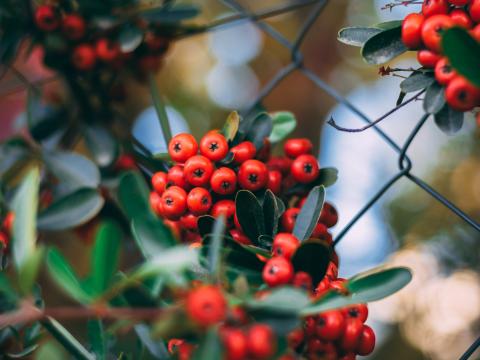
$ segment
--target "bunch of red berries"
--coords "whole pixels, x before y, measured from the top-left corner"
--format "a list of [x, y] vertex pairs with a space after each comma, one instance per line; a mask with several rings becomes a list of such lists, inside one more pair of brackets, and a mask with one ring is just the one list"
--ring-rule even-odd
[[[59, 6], [41, 5], [34, 11], [34, 22], [36, 26], [44, 35], [45, 61], [48, 66], [57, 67], [62, 63], [60, 55], [64, 56], [70, 54], [70, 65], [75, 69], [83, 72], [92, 70], [98, 67], [108, 67], [119, 70], [123, 65], [130, 63], [132, 69], [139, 69], [145, 72], [157, 71], [161, 64], [161, 59], [168, 47], [169, 39], [159, 33], [161, 32], [154, 25], [139, 19], [134, 25], [144, 32], [142, 42], [133, 50], [123, 51], [117, 37], [117, 31], [112, 32], [98, 28], [93, 30], [94, 24], [89, 23], [81, 14], [74, 12], [67, 12]], [[57, 35], [54, 48], [50, 45], [51, 41], [46, 37], [51, 34]]]
[[13, 227], [14, 217], [14, 213], [12, 212], [8, 212], [4, 218], [0, 230], [0, 249], [1, 251], [5, 251], [7, 250], [9, 245]]
[[[284, 146], [286, 157], [273, 157], [265, 162], [261, 160], [269, 157], [268, 144], [259, 152], [251, 141], [244, 141], [235, 146], [230, 147], [226, 138], [218, 131], [209, 131], [198, 143], [191, 134], [180, 134], [173, 137], [168, 146], [169, 155], [175, 163], [167, 172], [156, 172], [152, 178], [153, 191], [150, 196], [150, 201], [153, 211], [162, 217], [178, 236], [188, 242], [201, 242], [198, 232], [198, 217], [207, 214], [217, 217], [222, 214], [226, 217], [231, 236], [240, 243], [249, 244], [250, 240], [244, 235], [235, 213], [235, 196], [238, 190], [243, 189], [254, 192], [269, 189], [279, 197], [292, 197], [287, 193], [297, 184], [309, 184], [314, 182], [319, 174], [319, 166], [316, 158], [311, 154], [312, 144], [308, 139], [292, 139], [287, 141]], [[290, 232], [298, 209], [290, 209], [284, 216], [285, 230]], [[319, 224], [318, 232], [322, 231]]]
[[423, 67], [434, 69], [434, 74], [437, 82], [445, 87], [445, 98], [450, 107], [459, 111], [468, 111], [480, 104], [480, 89], [472, 84], [465, 78], [455, 72], [449, 64], [448, 59], [442, 55], [442, 48], [441, 44], [443, 31], [454, 26], [462, 27], [470, 31], [473, 38], [480, 42], [480, 0], [423, 0], [422, 13], [412, 13], [405, 17], [402, 26], [402, 41], [409, 49], [418, 50], [417, 59]]

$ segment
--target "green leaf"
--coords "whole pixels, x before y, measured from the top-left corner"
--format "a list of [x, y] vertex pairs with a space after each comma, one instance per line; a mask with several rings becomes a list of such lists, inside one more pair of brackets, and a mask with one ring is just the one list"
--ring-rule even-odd
[[37, 350], [39, 346], [38, 344], [36, 344], [26, 347], [21, 351], [14, 353], [7, 353], [5, 358], [8, 359], [19, 359], [24, 358], [32, 354]]
[[200, 13], [200, 9], [196, 5], [179, 4], [173, 7], [165, 7], [148, 9], [142, 12], [140, 16], [150, 21], [157, 22], [166, 23], [170, 23], [177, 22], [195, 17]]
[[199, 234], [203, 237], [204, 237], [212, 233], [215, 222], [215, 218], [209, 215], [203, 215], [198, 218], [197, 223], [199, 231]]
[[166, 248], [170, 247], [176, 244], [176, 241], [170, 229], [159, 219], [146, 216], [140, 216], [133, 219], [131, 225], [132, 233], [137, 244], [142, 253], [145, 258], [150, 258], [160, 253]]
[[313, 284], [318, 284], [324, 277], [329, 263], [331, 250], [324, 242], [316, 239], [310, 239], [310, 240], [303, 242], [297, 249], [291, 259], [295, 272], [303, 271], [308, 273], [312, 278]]
[[153, 216], [149, 203], [149, 190], [145, 181], [139, 173], [131, 171], [124, 174], [120, 181], [118, 192], [118, 198], [121, 205], [128, 218], [132, 219], [143, 216]]
[[348, 306], [353, 304], [364, 303], [380, 300], [400, 290], [411, 281], [412, 275], [409, 269], [401, 267], [397, 267], [384, 270], [380, 270], [356, 276], [348, 281], [345, 286], [349, 293], [346, 295], [336, 291], [330, 291], [322, 297], [316, 302], [307, 307], [302, 311], [302, 315], [306, 316], [337, 308]]
[[369, 38], [383, 31], [381, 29], [369, 27], [347, 27], [342, 29], [338, 32], [337, 39], [341, 42], [345, 44], [353, 46], [362, 47]]
[[306, 199], [305, 203], [302, 207], [300, 212], [297, 217], [293, 231], [293, 235], [295, 235], [300, 241], [304, 241], [309, 239], [314, 229], [318, 222], [325, 199], [325, 188], [322, 186], [315, 186], [310, 192]]
[[326, 167], [320, 169], [318, 177], [315, 182], [316, 185], [321, 185], [325, 187], [328, 187], [336, 183], [336, 182], [338, 178], [338, 171], [336, 168], [330, 167]]
[[277, 288], [273, 290], [266, 296], [259, 299], [252, 298], [251, 300], [247, 302], [247, 307], [254, 310], [260, 310], [278, 313], [279, 314], [297, 314], [306, 307], [310, 303], [310, 299], [307, 293], [300, 289], [294, 287], [284, 286], [286, 287]]
[[35, 358], [35, 360], [64, 360], [65, 356], [65, 354], [61, 348], [60, 347], [54, 340], [48, 342], [43, 344], [37, 352]]
[[383, 64], [404, 53], [407, 49], [401, 39], [401, 25], [381, 32], [368, 39], [363, 46], [361, 52], [364, 59], [370, 64], [378, 65]]
[[38, 273], [43, 259], [45, 249], [43, 246], [35, 249], [33, 253], [29, 257], [22, 265], [18, 272], [18, 277], [19, 285], [20, 289], [24, 295], [29, 295], [37, 278]]
[[462, 75], [475, 85], [480, 88], [480, 44], [465, 30], [459, 27], [455, 27], [446, 30], [443, 34], [442, 39], [442, 46], [444, 55], [447, 57], [451, 65], [458, 73]]
[[279, 142], [286, 138], [290, 134], [292, 133], [295, 128], [297, 124], [296, 118], [295, 118], [294, 114], [290, 112], [283, 111], [281, 112], [276, 112], [271, 114], [273, 126], [269, 139], [272, 144]]
[[39, 214], [37, 220], [38, 228], [42, 230], [47, 230], [56, 231], [69, 229], [83, 224], [95, 217], [102, 208], [104, 204], [104, 200], [96, 190], [88, 188], [82, 188], [56, 201], [46, 209]]
[[241, 190], [237, 193], [235, 201], [237, 218], [245, 234], [249, 237], [253, 244], [256, 244], [259, 236], [265, 233], [265, 225], [262, 207], [253, 193], [246, 190]]
[[164, 360], [171, 358], [165, 345], [163, 341], [157, 339], [153, 339], [150, 334], [150, 330], [148, 326], [144, 324], [135, 325], [134, 329], [138, 337], [146, 348], [155, 359]]
[[90, 343], [93, 351], [97, 360], [105, 360], [106, 356], [106, 343], [105, 334], [102, 321], [99, 319], [90, 319], [87, 324], [89, 343]]
[[225, 137], [228, 141], [233, 141], [237, 132], [239, 128], [240, 118], [239, 114], [235, 111], [234, 111], [229, 114], [229, 115], [223, 127], [221, 132]]
[[276, 234], [278, 227], [279, 211], [277, 203], [277, 199], [275, 195], [268, 188], [265, 193], [263, 205], [263, 211], [265, 222], [265, 234], [272, 237]]
[[268, 259], [272, 257], [272, 255], [271, 251], [269, 251], [263, 248], [257, 247], [252, 245], [248, 245], [240, 244], [244, 249], [252, 253], [253, 254], [259, 255]]
[[226, 220], [224, 215], [220, 215], [220, 216], [216, 218], [213, 228], [212, 237], [209, 248], [208, 255], [208, 270], [210, 274], [218, 279], [219, 278], [219, 274], [221, 255], [220, 253], [222, 248], [223, 239], [226, 227]]
[[108, 167], [112, 165], [118, 157], [119, 153], [119, 148], [118, 144], [111, 134], [103, 127], [97, 125], [93, 125], [87, 127], [84, 132], [86, 143], [97, 165], [101, 167]]
[[36, 240], [36, 213], [38, 204], [39, 178], [39, 172], [38, 168], [32, 168], [23, 180], [15, 194], [11, 205], [11, 209], [15, 215], [13, 229], [12, 254], [15, 266], [19, 270], [34, 256]]
[[150, 92], [154, 107], [155, 108], [165, 142], [168, 145], [172, 137], [172, 134], [168, 117], [165, 107], [165, 105], [160, 94], [154, 75], [150, 75], [148, 79], [149, 81]]
[[66, 329], [58, 322], [50, 317], [41, 323], [45, 328], [66, 350], [73, 356], [77, 359], [86, 360], [95, 360], [95, 356], [86, 350], [80, 342]]
[[421, 90], [428, 87], [435, 82], [435, 77], [434, 79], [433, 73], [419, 72], [413, 72], [411, 75], [400, 83], [400, 87], [403, 92], [406, 93], [417, 91]]
[[92, 299], [84, 290], [81, 285], [79, 280], [71, 267], [67, 261], [59, 251], [55, 249], [49, 249], [47, 255], [47, 267], [51, 276], [56, 283], [61, 288], [74, 299], [82, 303], [89, 303]]
[[403, 21], [401, 20], [393, 20], [389, 21], [383, 22], [373, 25], [374, 28], [377, 28], [382, 30], [386, 30], [394, 28], [401, 26]]
[[193, 360], [220, 360], [224, 358], [222, 352], [222, 347], [220, 341], [220, 337], [218, 333], [218, 329], [211, 327], [208, 331], [205, 337], [201, 342], [199, 347], [196, 350], [193, 355]]
[[440, 129], [445, 133], [449, 135], [454, 134], [462, 128], [464, 119], [464, 113], [455, 110], [451, 108], [446, 104], [439, 112], [435, 114], [434, 118], [435, 122]]
[[135, 26], [128, 24], [121, 29], [117, 39], [119, 44], [120, 44], [120, 48], [123, 53], [129, 53], [135, 50], [142, 43], [144, 34], [142, 30]]
[[272, 119], [269, 114], [263, 112], [259, 114], [255, 117], [249, 130], [246, 136], [246, 140], [251, 141], [255, 146], [257, 150], [261, 149], [264, 143], [264, 139], [269, 137], [271, 133], [273, 128], [273, 124]]
[[427, 89], [423, 103], [424, 110], [428, 113], [432, 114], [436, 114], [442, 109], [445, 104], [444, 88], [436, 82], [433, 82]]
[[92, 251], [91, 269], [92, 285], [93, 288], [99, 295], [109, 287], [118, 268], [119, 263], [120, 243], [122, 236], [122, 232], [118, 225], [111, 221], [105, 221], [100, 226], [96, 233], [95, 244]]
[[97, 188], [100, 183], [100, 173], [96, 165], [92, 161], [81, 155], [71, 152], [56, 151], [52, 152], [44, 152], [43, 158], [49, 170], [60, 180], [72, 189], [76, 189], [82, 187], [93, 188]]

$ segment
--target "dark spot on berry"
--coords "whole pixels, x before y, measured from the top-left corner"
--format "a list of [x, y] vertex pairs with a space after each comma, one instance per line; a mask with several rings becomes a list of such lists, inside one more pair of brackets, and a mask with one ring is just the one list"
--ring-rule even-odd
[[230, 187], [230, 183], [226, 181], [223, 181], [221, 187], [225, 190], [229, 189]]
[[174, 145], [173, 149], [176, 153], [177, 152], [181, 151], [182, 148], [180, 143], [178, 142], [177, 141]]
[[442, 70], [443, 73], [448, 74], [452, 72], [452, 67], [449, 65], [444, 65], [441, 70]]
[[277, 272], [277, 267], [275, 266], [271, 266], [268, 272], [270, 273], [268, 274], [275, 275]]
[[193, 172], [193, 175], [196, 177], [200, 177], [198, 178], [202, 177], [205, 171], [203, 169], [197, 168], [199, 169], [195, 169]]
[[257, 183], [258, 179], [258, 175], [256, 174], [249, 174], [249, 175], [248, 179], [250, 183], [254, 184]]
[[203, 198], [202, 196], [201, 203], [202, 205], [206, 205], [209, 204], [209, 201], [207, 197], [205, 195]]
[[304, 166], [304, 172], [308, 174], [312, 173], [313, 169], [313, 168], [312, 164], [309, 163], [305, 163]]
[[219, 147], [217, 142], [211, 142], [209, 145], [209, 149], [211, 152], [215, 152]]
[[174, 202], [172, 198], [166, 198], [165, 202], [167, 206], [171, 206]]

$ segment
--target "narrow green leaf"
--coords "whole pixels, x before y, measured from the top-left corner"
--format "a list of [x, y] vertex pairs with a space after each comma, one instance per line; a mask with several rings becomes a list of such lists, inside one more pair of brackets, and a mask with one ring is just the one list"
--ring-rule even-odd
[[434, 79], [433, 73], [419, 72], [414, 72], [407, 78], [400, 83], [400, 87], [403, 92], [407, 93], [421, 90], [428, 87], [435, 82], [435, 77]]
[[407, 285], [411, 281], [412, 275], [409, 269], [401, 267], [397, 267], [384, 270], [380, 270], [373, 272], [369, 272], [355, 277], [346, 282], [346, 288], [349, 293], [345, 295], [335, 291], [330, 291], [322, 297], [316, 302], [305, 308], [302, 312], [303, 316], [313, 315], [321, 312], [354, 304], [372, 302], [382, 299], [398, 291]]
[[220, 262], [221, 258], [220, 253], [222, 246], [224, 234], [226, 227], [226, 220], [224, 215], [220, 215], [220, 216], [216, 218], [213, 229], [211, 242], [210, 243], [208, 254], [208, 270], [211, 275], [218, 279], [219, 277]]
[[362, 47], [369, 38], [383, 31], [381, 29], [369, 27], [347, 27], [342, 29], [338, 32], [337, 39], [341, 42], [345, 44], [353, 46]]
[[156, 81], [153, 75], [149, 75], [149, 80], [150, 92], [154, 107], [155, 107], [162, 131], [163, 136], [167, 145], [172, 138], [172, 134], [168, 117], [165, 107], [164, 103], [159, 92]]
[[297, 314], [307, 306], [310, 302], [310, 298], [306, 292], [297, 288], [286, 286], [285, 287], [277, 288], [273, 290], [265, 297], [258, 299], [253, 298], [247, 302], [247, 307], [254, 310], [260, 310], [274, 312], [280, 314]]
[[471, 36], [467, 30], [459, 27], [455, 27], [444, 31], [442, 38], [442, 46], [444, 54], [448, 59], [451, 65], [458, 73], [462, 75], [475, 85], [480, 88], [480, 44]]
[[87, 324], [89, 342], [93, 351], [95, 355], [96, 360], [105, 360], [107, 351], [106, 348], [106, 342], [104, 329], [102, 321], [99, 319], [90, 319]]
[[271, 133], [273, 128], [273, 124], [272, 119], [269, 114], [263, 112], [257, 115], [254, 119], [251, 126], [248, 131], [246, 135], [246, 140], [253, 142], [257, 150], [261, 149], [263, 146], [265, 138], [269, 137]]
[[106, 221], [101, 224], [97, 232], [92, 253], [91, 267], [92, 285], [95, 291], [99, 294], [103, 292], [109, 287], [118, 268], [120, 251], [120, 243], [122, 236], [122, 232], [118, 225], [111, 221]]
[[224, 358], [222, 352], [222, 347], [220, 341], [220, 337], [218, 333], [218, 329], [213, 327], [208, 330], [208, 331], [205, 337], [200, 344], [200, 346], [196, 350], [193, 355], [193, 360], [220, 360]]
[[167, 226], [163, 224], [162, 220], [151, 217], [144, 216], [140, 216], [133, 219], [131, 225], [132, 233], [137, 244], [142, 253], [145, 258], [150, 258], [160, 253], [166, 248], [170, 247], [176, 244], [176, 241], [171, 231]]
[[82, 188], [56, 201], [46, 209], [39, 214], [37, 219], [38, 229], [56, 231], [69, 229], [83, 224], [95, 217], [102, 208], [104, 204], [104, 200], [98, 192], [94, 189], [86, 188]]
[[278, 207], [276, 197], [269, 189], [265, 193], [263, 205], [263, 213], [265, 221], [265, 234], [272, 237], [276, 234], [278, 227], [278, 221], [280, 216]]
[[66, 329], [58, 322], [54, 319], [49, 317], [41, 323], [43, 326], [69, 353], [77, 359], [82, 360], [95, 360], [95, 356], [86, 350], [80, 342]]
[[153, 216], [149, 203], [149, 190], [145, 181], [139, 173], [131, 171], [124, 174], [120, 181], [118, 192], [118, 199], [124, 211], [129, 219], [133, 219], [139, 216]]
[[293, 234], [301, 241], [308, 240], [318, 222], [325, 199], [325, 188], [322, 186], [315, 186], [310, 192], [305, 203], [302, 207], [300, 212], [297, 217], [295, 225], [293, 230]]
[[244, 232], [255, 245], [259, 236], [265, 233], [265, 223], [263, 214], [263, 210], [254, 194], [252, 192], [245, 190], [240, 190], [236, 196], [235, 203], [238, 220]]
[[272, 257], [272, 252], [267, 250], [263, 248], [258, 247], [251, 245], [245, 245], [241, 244], [242, 247], [253, 254], [259, 255], [268, 259]]
[[454, 110], [446, 104], [439, 112], [435, 114], [434, 118], [435, 122], [440, 129], [445, 133], [449, 135], [453, 134], [457, 132], [462, 128], [464, 120], [464, 113]]
[[43, 259], [45, 249], [43, 246], [35, 249], [33, 253], [29, 257], [22, 265], [18, 272], [18, 277], [19, 285], [20, 289], [24, 295], [29, 295], [37, 278], [38, 273]]
[[34, 256], [36, 239], [36, 214], [38, 203], [39, 177], [39, 172], [38, 168], [32, 168], [21, 183], [13, 199], [11, 209], [15, 215], [13, 227], [12, 256], [17, 270], [19, 270]]
[[119, 154], [119, 148], [118, 144], [111, 134], [103, 127], [97, 125], [93, 125], [87, 127], [84, 132], [86, 143], [96, 163], [101, 167], [106, 167], [110, 166], [114, 163], [117, 158]]
[[51, 276], [58, 286], [61, 288], [74, 299], [82, 303], [89, 303], [92, 299], [83, 289], [74, 271], [67, 261], [59, 251], [55, 249], [49, 249], [47, 255], [47, 267]]
[[401, 40], [401, 25], [381, 32], [368, 39], [363, 46], [361, 52], [363, 57], [367, 62], [367, 63], [376, 65], [383, 64], [389, 61], [407, 51], [406, 47]]
[[445, 104], [444, 88], [436, 82], [433, 82], [427, 89], [423, 103], [424, 110], [428, 113], [432, 114], [436, 114], [442, 109]]
[[382, 30], [386, 30], [394, 28], [401, 26], [403, 21], [401, 20], [390, 20], [392, 21], [387, 21], [383, 22], [373, 25], [374, 28], [377, 28]]
[[271, 114], [273, 126], [269, 139], [272, 144], [279, 142], [286, 138], [290, 134], [292, 133], [295, 128], [297, 124], [296, 118], [295, 118], [294, 114], [290, 112], [283, 111], [281, 112], [276, 112]]
[[229, 115], [222, 129], [222, 133], [228, 141], [232, 141], [235, 137], [239, 128], [240, 118], [239, 114], [235, 111], [234, 111], [229, 114]]

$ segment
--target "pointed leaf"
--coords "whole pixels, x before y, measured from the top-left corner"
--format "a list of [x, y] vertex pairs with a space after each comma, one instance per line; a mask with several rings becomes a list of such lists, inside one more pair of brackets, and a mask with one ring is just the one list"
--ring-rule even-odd
[[286, 138], [295, 128], [297, 124], [296, 118], [293, 113], [284, 111], [282, 112], [277, 112], [271, 114], [273, 126], [269, 139], [271, 143], [276, 143]]
[[20, 289], [24, 295], [30, 295], [34, 284], [37, 278], [38, 274], [43, 258], [45, 250], [43, 246], [35, 249], [33, 253], [29, 257], [22, 265], [18, 272], [18, 276], [19, 284]]
[[336, 38], [341, 42], [345, 44], [353, 46], [362, 47], [369, 38], [383, 31], [381, 29], [369, 27], [347, 27], [340, 30]]
[[90, 319], [87, 324], [89, 341], [91, 345], [93, 351], [96, 357], [96, 360], [105, 360], [106, 356], [106, 343], [105, 334], [102, 321], [99, 319]]
[[445, 105], [442, 110], [435, 114], [434, 120], [438, 127], [445, 133], [449, 135], [453, 134], [457, 132], [462, 128], [464, 119], [464, 113], [454, 110], [446, 104]]
[[234, 111], [229, 114], [229, 115], [223, 127], [222, 132], [222, 133], [228, 141], [232, 141], [235, 137], [239, 128], [240, 118], [239, 114], [235, 111]]
[[245, 190], [240, 190], [236, 196], [235, 203], [238, 220], [244, 232], [255, 245], [259, 236], [265, 233], [265, 225], [262, 207], [253, 193]]
[[138, 28], [138, 27], [130, 25], [125, 25], [120, 31], [118, 37], [118, 42], [123, 53], [128, 53], [133, 51], [142, 43], [143, 37], [143, 31]]
[[139, 216], [153, 216], [149, 203], [149, 190], [145, 181], [139, 173], [131, 171], [124, 174], [121, 179], [118, 191], [118, 199], [124, 211], [129, 219], [133, 219]]
[[260, 113], [254, 120], [246, 136], [246, 139], [252, 142], [255, 146], [257, 150], [261, 149], [263, 146], [265, 138], [269, 137], [272, 131], [273, 127], [272, 118], [266, 113]]
[[171, 231], [162, 221], [162, 220], [151, 217], [137, 217], [132, 220], [131, 229], [132, 227], [132, 233], [137, 244], [142, 253], [145, 258], [150, 258], [162, 252], [166, 248], [170, 247], [176, 244], [176, 241]]
[[325, 190], [323, 186], [315, 186], [310, 192], [305, 203], [302, 207], [300, 212], [297, 217], [293, 231], [293, 235], [295, 235], [300, 241], [304, 241], [310, 238], [310, 236], [318, 222], [325, 199]]
[[268, 189], [266, 190], [263, 205], [263, 212], [265, 220], [265, 234], [272, 237], [276, 234], [278, 227], [279, 211], [277, 203], [276, 196]]
[[381, 32], [374, 35], [366, 41], [361, 50], [363, 58], [370, 64], [379, 65], [387, 62], [407, 51], [406, 47], [401, 40], [401, 25]]
[[403, 92], [406, 93], [417, 91], [421, 90], [428, 87], [435, 82], [435, 77], [434, 79], [433, 73], [428, 72], [413, 72], [411, 75], [400, 83], [400, 87]]
[[85, 128], [85, 137], [86, 143], [96, 163], [101, 167], [107, 167], [112, 165], [117, 158], [119, 154], [119, 148], [118, 144], [111, 134], [103, 127], [97, 125], [93, 125]]
[[277, 288], [273, 290], [266, 296], [259, 299], [252, 298], [252, 299], [248, 301], [247, 305], [250, 309], [274, 312], [280, 314], [297, 314], [306, 307], [310, 303], [310, 299], [307, 293], [302, 289], [286, 286], [285, 287]]
[[222, 246], [224, 234], [226, 227], [226, 220], [224, 215], [220, 215], [220, 216], [216, 218], [213, 228], [212, 238], [210, 244], [208, 254], [208, 270], [211, 276], [215, 276], [218, 280], [219, 276], [220, 262], [221, 258], [220, 253]]
[[149, 81], [150, 92], [154, 107], [155, 108], [165, 142], [168, 145], [172, 137], [172, 134], [169, 121], [164, 102], [159, 91], [156, 81], [153, 75], [150, 75], [148, 79]]
[[135, 332], [142, 343], [154, 358], [160, 360], [166, 360], [171, 358], [165, 345], [163, 341], [157, 339], [153, 339], [150, 333], [151, 332], [148, 326], [144, 324], [139, 324], [134, 327]]
[[436, 82], [433, 82], [427, 89], [424, 100], [423, 105], [424, 109], [427, 113], [434, 114], [438, 113], [442, 109], [445, 104], [444, 88]]

